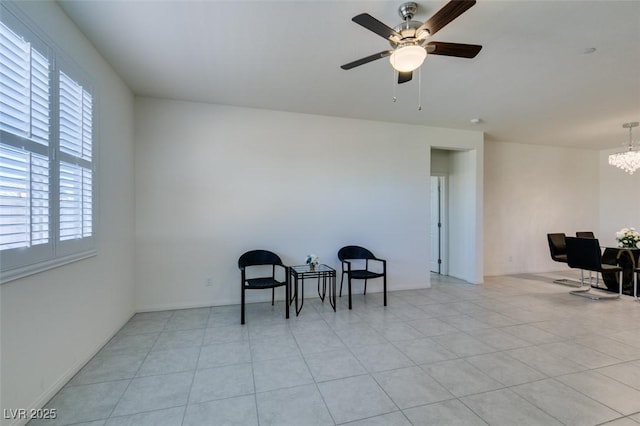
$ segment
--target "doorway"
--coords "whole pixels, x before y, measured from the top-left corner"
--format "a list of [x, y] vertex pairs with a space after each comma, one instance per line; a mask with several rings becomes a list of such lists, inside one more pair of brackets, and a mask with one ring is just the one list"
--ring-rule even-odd
[[446, 235], [446, 176], [430, 176], [430, 271], [438, 274], [447, 275], [447, 263], [446, 248], [447, 244]]

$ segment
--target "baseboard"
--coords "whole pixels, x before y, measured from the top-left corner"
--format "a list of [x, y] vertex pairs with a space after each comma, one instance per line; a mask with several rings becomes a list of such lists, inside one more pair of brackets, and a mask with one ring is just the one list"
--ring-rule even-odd
[[[238, 305], [240, 302], [230, 301], [228, 302], [223, 300], [218, 303], [214, 304], [208, 303], [205, 304], [201, 303], [183, 303], [173, 304], [151, 305], [146, 305], [140, 306], [136, 308], [136, 313], [140, 313], [161, 311], [170, 310], [189, 309], [210, 307], [215, 306], [219, 306]], [[262, 301], [253, 301], [248, 303], [262, 303]], [[278, 300], [276, 297], [276, 301]]]
[[[78, 361], [73, 365], [57, 380], [34, 401], [26, 410], [28, 412], [32, 409], [39, 409], [44, 407], [46, 403], [52, 399], [92, 358], [101, 350], [130, 319], [134, 314], [133, 312], [125, 321], [110, 332], [107, 337], [102, 342], [97, 344], [86, 358], [83, 360]], [[28, 419], [16, 419], [8, 426], [22, 426], [28, 424]]]

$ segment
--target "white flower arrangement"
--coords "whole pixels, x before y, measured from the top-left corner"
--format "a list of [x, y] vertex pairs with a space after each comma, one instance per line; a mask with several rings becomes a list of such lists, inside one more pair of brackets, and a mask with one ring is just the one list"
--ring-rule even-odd
[[319, 259], [317, 255], [313, 254], [309, 254], [306, 258], [306, 264], [312, 265], [315, 266], [319, 264]]
[[635, 228], [631, 227], [632, 228], [622, 228], [620, 231], [616, 232], [616, 238], [619, 247], [633, 248], [637, 247], [638, 242], [640, 242], [640, 233]]

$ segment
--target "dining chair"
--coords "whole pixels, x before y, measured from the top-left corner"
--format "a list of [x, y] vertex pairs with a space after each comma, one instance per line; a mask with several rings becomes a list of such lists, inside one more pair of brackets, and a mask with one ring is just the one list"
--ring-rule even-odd
[[[594, 233], [591, 231], [579, 231], [577, 232], [576, 233], [576, 237], [581, 238], [589, 238], [593, 239], [596, 238]], [[592, 271], [589, 271], [589, 282], [592, 283], [593, 277]]]
[[366, 296], [367, 280], [378, 278], [383, 278], [383, 292], [384, 306], [387, 306], [387, 290], [386, 267], [386, 260], [378, 258], [369, 250], [363, 247], [354, 245], [350, 245], [341, 248], [338, 252], [338, 257], [341, 262], [342, 271], [339, 297], [341, 297], [344, 276], [347, 275], [348, 285], [349, 309], [352, 309], [352, 279], [360, 280], [364, 280], [364, 293]]
[[[619, 294], [614, 297], [618, 298], [622, 296], [623, 277], [623, 267], [616, 265], [602, 264], [602, 254], [598, 239], [588, 238], [566, 237], [567, 254], [568, 264], [570, 268], [576, 268], [581, 270], [581, 281], [584, 287], [584, 270], [591, 271], [598, 273], [619, 273]], [[592, 287], [590, 281], [585, 289], [572, 290], [571, 294], [586, 297], [595, 300], [602, 299], [610, 297], [589, 293]], [[596, 287], [599, 282], [599, 277], [596, 273]]]
[[567, 263], [566, 236], [564, 233], [548, 233], [547, 236], [551, 257], [554, 261], [558, 262]]
[[589, 231], [578, 231], [580, 232], [576, 232], [576, 237], [581, 238], [590, 238], [594, 239], [595, 238], [595, 234], [593, 232]]
[[245, 324], [245, 290], [255, 290], [272, 289], [272, 306], [274, 305], [275, 297], [275, 287], [285, 286], [285, 303], [286, 318], [289, 319], [289, 297], [290, 291], [288, 267], [284, 265], [280, 257], [276, 254], [270, 251], [264, 250], [251, 250], [241, 255], [238, 261], [238, 266], [241, 271], [241, 324]]

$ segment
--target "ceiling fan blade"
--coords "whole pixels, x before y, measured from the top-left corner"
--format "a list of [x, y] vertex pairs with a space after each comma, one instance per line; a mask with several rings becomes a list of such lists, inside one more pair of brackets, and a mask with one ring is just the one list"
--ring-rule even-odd
[[360, 59], [343, 65], [340, 67], [344, 70], [348, 70], [356, 67], [373, 61], [379, 59], [389, 56], [393, 52], [389, 50], [385, 50], [387, 51], [382, 51], [377, 53]]
[[458, 43], [438, 42], [435, 41], [427, 43], [426, 50], [430, 54], [459, 57], [466, 58], [474, 58], [479, 53], [482, 48], [482, 45], [462, 44]]
[[427, 29], [432, 36], [441, 29], [466, 11], [476, 4], [476, 0], [452, 0], [441, 9], [416, 30], [416, 34], [425, 29]]
[[388, 26], [370, 15], [366, 13], [362, 13], [352, 18], [352, 21], [364, 27], [386, 39], [400, 39], [403, 37], [397, 32]]
[[398, 84], [401, 84], [410, 81], [412, 78], [412, 71], [407, 71], [409, 72], [398, 72]]

